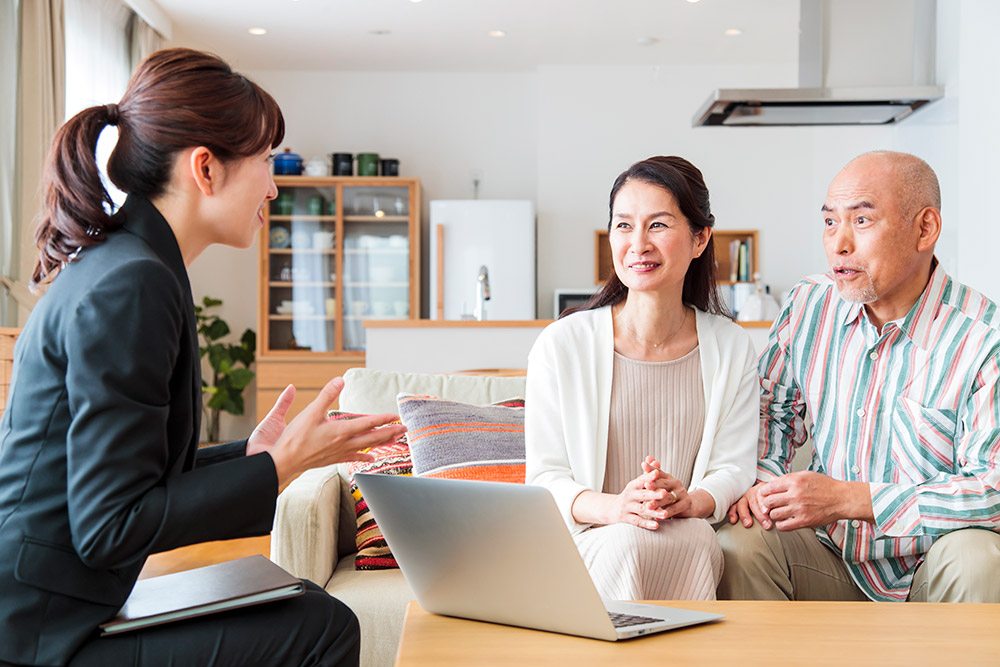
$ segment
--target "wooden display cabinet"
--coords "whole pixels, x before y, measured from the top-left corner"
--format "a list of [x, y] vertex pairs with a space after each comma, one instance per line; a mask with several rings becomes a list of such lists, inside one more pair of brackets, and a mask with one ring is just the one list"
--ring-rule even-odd
[[350, 368], [365, 366], [365, 332], [362, 322], [367, 319], [408, 319], [419, 315], [420, 237], [420, 186], [418, 178], [275, 176], [279, 194], [268, 206], [259, 241], [259, 320], [257, 390], [258, 420], [264, 416], [287, 383], [293, 383], [299, 391], [292, 409], [297, 413], [328, 380]]

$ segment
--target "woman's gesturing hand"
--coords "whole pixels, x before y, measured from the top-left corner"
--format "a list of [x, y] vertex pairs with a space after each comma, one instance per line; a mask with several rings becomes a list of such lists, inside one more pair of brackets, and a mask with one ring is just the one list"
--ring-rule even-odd
[[310, 404], [286, 426], [283, 426], [285, 414], [294, 396], [294, 388], [286, 388], [268, 415], [255, 430], [248, 445], [248, 452], [267, 451], [273, 458], [280, 490], [307, 469], [348, 461], [370, 461], [373, 457], [361, 450], [395, 441], [406, 431], [403, 425], [385, 426], [399, 417], [393, 414], [371, 415], [355, 419], [331, 421], [326, 416], [327, 407], [336, 400], [344, 386], [344, 380], [338, 377], [330, 381]]

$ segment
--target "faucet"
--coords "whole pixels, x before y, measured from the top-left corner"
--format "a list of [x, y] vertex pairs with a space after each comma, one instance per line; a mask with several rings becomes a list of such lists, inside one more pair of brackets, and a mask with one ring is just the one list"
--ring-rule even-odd
[[479, 270], [477, 281], [477, 300], [474, 315], [475, 319], [483, 322], [486, 318], [486, 306], [485, 302], [490, 299], [490, 292], [488, 272], [487, 266], [482, 265]]

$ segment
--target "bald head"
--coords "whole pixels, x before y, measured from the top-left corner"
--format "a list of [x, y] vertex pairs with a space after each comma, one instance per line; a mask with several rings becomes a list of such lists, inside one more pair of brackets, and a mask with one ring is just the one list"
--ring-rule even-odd
[[890, 151], [880, 150], [862, 154], [849, 162], [842, 172], [854, 167], [868, 167], [882, 171], [888, 176], [898, 200], [900, 211], [906, 219], [911, 219], [921, 210], [929, 206], [940, 211], [941, 205], [940, 186], [935, 172], [924, 160], [912, 154]]

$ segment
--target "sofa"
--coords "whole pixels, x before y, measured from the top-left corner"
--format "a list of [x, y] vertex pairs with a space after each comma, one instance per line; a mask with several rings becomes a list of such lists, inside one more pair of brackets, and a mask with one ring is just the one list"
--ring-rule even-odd
[[[271, 541], [271, 559], [295, 576], [313, 581], [353, 609], [360, 621], [362, 633], [361, 664], [368, 667], [393, 664], [402, 630], [405, 608], [413, 596], [399, 569], [359, 571], [355, 569], [356, 541], [355, 502], [350, 490], [350, 477], [345, 463], [309, 471], [291, 483], [279, 496]], [[344, 373], [345, 387], [339, 399], [339, 411], [364, 414], [397, 412], [396, 397], [398, 393], [424, 394], [477, 405], [485, 405], [524, 396], [525, 377], [413, 374], [355, 368]]]

